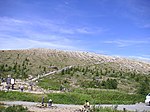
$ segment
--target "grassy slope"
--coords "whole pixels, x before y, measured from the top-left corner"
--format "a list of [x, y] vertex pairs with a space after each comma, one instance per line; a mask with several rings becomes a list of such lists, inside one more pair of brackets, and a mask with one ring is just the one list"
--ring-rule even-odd
[[1, 102], [3, 100], [15, 101], [17, 100], [24, 101], [41, 102], [42, 98], [42, 96], [45, 96], [45, 102], [47, 102], [49, 98], [53, 99], [54, 103], [61, 104], [84, 104], [85, 100], [89, 100], [91, 104], [130, 104], [138, 102], [143, 102], [145, 97], [146, 96], [132, 94], [128, 94], [123, 92], [114, 91], [110, 91], [94, 90], [83, 90], [77, 89], [73, 91], [75, 92], [67, 93], [54, 93], [42, 95], [36, 94], [27, 93], [17, 92], [8, 92], [0, 91], [0, 98]]
[[101, 63], [106, 67], [115, 69], [113, 70], [117, 70], [119, 69], [125, 72], [129, 71], [133, 71], [144, 72], [149, 73], [149, 70], [150, 64], [132, 60], [127, 59], [123, 58], [117, 58], [106, 56], [83, 52], [74, 52], [54, 50], [42, 49], [30, 49], [28, 50], [9, 50], [3, 51], [5, 50], [0, 50], [0, 64], [4, 64], [5, 66], [7, 63], [7, 69], [10, 65], [12, 67], [17, 63], [18, 66], [23, 67], [23, 63], [25, 67], [26, 66], [27, 69], [29, 69], [28, 74], [35, 75], [43, 73], [44, 72], [43, 70], [45, 66], [46, 68], [46, 72], [50, 71], [49, 65], [50, 66], [57, 66], [58, 68], [62, 68], [66, 66], [73, 65], [81, 65], [79, 66], [85, 65], [83, 66], [91, 65], [96, 64], [94, 63], [101, 64]]
[[[40, 74], [54, 70], [49, 67], [51, 66], [55, 66], [59, 69], [70, 65], [74, 65], [74, 68], [68, 72], [57, 74], [51, 75], [39, 80], [39, 86], [44, 87], [42, 88], [48, 89], [59, 90], [60, 85], [63, 83], [63, 85], [72, 91], [68, 93], [59, 93], [45, 94], [45, 102], [50, 98], [54, 99], [54, 103], [75, 104], [84, 104], [85, 100], [89, 100], [93, 104], [105, 103], [106, 104], [112, 103], [119, 104], [127, 104], [139, 102], [144, 102], [145, 96], [133, 94], [129, 94], [122, 92], [117, 91], [119, 90], [113, 91], [108, 90], [106, 91], [97, 89], [99, 88], [89, 90], [88, 87], [82, 86], [88, 84], [94, 80], [98, 79], [100, 81], [104, 81], [108, 79], [108, 78], [112, 79], [116, 79], [118, 82], [118, 89], [122, 91], [131, 92], [135, 92], [140, 81], [147, 77], [150, 81], [149, 73], [149, 69], [150, 65], [146, 63], [133, 61], [127, 59], [119, 58], [114, 59], [114, 58], [106, 56], [92, 54], [88, 53], [74, 52], [67, 52], [55, 50], [35, 49], [29, 50], [5, 51], [0, 50], [0, 65], [4, 65], [5, 70], [3, 72], [1, 68], [1, 75], [6, 77], [9, 73], [14, 77], [18, 75], [23, 76], [23, 71], [28, 75], [38, 76], [36, 74]], [[0, 90], [0, 100], [17, 100], [28, 101], [41, 102], [42, 96], [44, 95], [28, 94], [30, 93], [11, 92], [5, 93]], [[16, 65], [17, 71], [14, 71], [14, 66]], [[11, 68], [11, 70], [7, 69]]]
[[[135, 73], [129, 72], [131, 73], [121, 72], [121, 71], [117, 70], [113, 73], [111, 68], [107, 67], [107, 74], [105, 70], [106, 69], [106, 65], [101, 64], [100, 66], [96, 66], [96, 68], [93, 64], [93, 66], [85, 67], [75, 67], [68, 71], [64, 72], [64, 74], [61, 73], [48, 76], [44, 78], [39, 80], [39, 84], [37, 84], [43, 88], [48, 89], [59, 90], [62, 83], [66, 88], [70, 89], [75, 88], [98, 88], [103, 89], [106, 87], [102, 86], [101, 87], [102, 82], [107, 80], [108, 78], [111, 79], [116, 79], [118, 83], [118, 90], [120, 90], [133, 93], [136, 92], [137, 87], [140, 85], [140, 81], [143, 81], [147, 76], [149, 81], [150, 77], [142, 74], [138, 74], [132, 75]], [[99, 86], [94, 86], [98, 84]], [[120, 71], [121, 73], [120, 75]], [[138, 81], [137, 79], [138, 77]], [[108, 70], [109, 69], [111, 70]]]
[[[46, 89], [50, 88], [51, 89], [58, 90], [61, 84], [65, 82], [65, 86], [70, 87], [78, 86], [81, 87], [85, 82], [90, 83], [93, 79], [97, 78], [100, 80], [106, 80], [109, 78], [113, 79], [117, 79], [118, 83], [118, 87], [120, 91], [121, 90], [129, 92], [134, 92], [139, 84], [140, 80], [143, 80], [146, 76], [150, 81], [149, 73], [150, 75], [149, 70], [150, 64], [132, 60], [130, 60], [123, 58], [117, 58], [106, 56], [101, 55], [97, 55], [93, 53], [79, 52], [72, 52], [55, 50], [41, 49], [31, 49], [29, 50], [15, 50], [5, 51], [1, 50], [0, 53], [0, 65], [4, 65], [5, 70], [3, 72], [1, 68], [1, 76], [6, 77], [9, 73], [13, 77], [17, 77], [22, 78], [22, 76], [26, 75], [26, 76], [30, 75], [35, 76], [42, 73], [51, 71], [54, 70], [50, 68], [50, 66], [54, 66], [58, 67], [58, 69], [71, 65], [75, 65], [75, 67], [80, 69], [81, 70], [72, 71], [69, 73], [65, 73], [65, 75], [56, 74], [53, 76], [47, 77], [41, 80], [40, 79], [39, 85], [44, 88]], [[14, 68], [16, 66], [17, 71], [16, 72]], [[86, 71], [85, 73], [85, 69], [89, 69]], [[10, 70], [8, 69], [11, 68]], [[97, 74], [98, 71], [98, 76]]]
[[[4, 64], [5, 66], [7, 63], [7, 69], [10, 65], [13, 68], [16, 63], [21, 67], [23, 67], [23, 63], [25, 63], [26, 68], [29, 69], [28, 74], [33, 75], [42, 74], [44, 71], [44, 67], [46, 67], [46, 70], [47, 72], [51, 70], [49, 67], [50, 66], [57, 66], [58, 68], [62, 68], [69, 65], [81, 65], [89, 63], [91, 63], [87, 60], [81, 59], [70, 54], [65, 52], [53, 50], [33, 49], [31, 50], [18, 50], [2, 51], [1, 49], [0, 54], [0, 64]], [[27, 60], [29, 61], [26, 61]]]

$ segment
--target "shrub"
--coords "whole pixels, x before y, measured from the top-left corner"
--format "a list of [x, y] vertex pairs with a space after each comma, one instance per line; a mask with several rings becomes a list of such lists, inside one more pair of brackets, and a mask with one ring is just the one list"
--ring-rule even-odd
[[25, 108], [21, 105], [12, 105], [14, 106], [10, 106], [5, 108], [1, 108], [0, 111], [1, 112], [29, 112], [27, 108]]
[[[124, 112], [124, 111], [113, 109], [109, 107], [103, 107], [105, 108], [101, 107], [96, 107], [94, 105], [90, 111], [91, 112]], [[126, 112], [127, 112], [127, 111], [126, 110]]]

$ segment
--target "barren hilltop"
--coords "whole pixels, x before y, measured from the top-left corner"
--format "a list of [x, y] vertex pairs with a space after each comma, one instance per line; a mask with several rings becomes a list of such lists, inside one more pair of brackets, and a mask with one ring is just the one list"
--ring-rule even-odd
[[0, 63], [2, 64], [6, 64], [9, 66], [10, 66], [16, 63], [18, 64], [22, 64], [26, 61], [28, 62], [28, 66], [32, 67], [36, 69], [36, 67], [40, 67], [39, 66], [48, 68], [50, 66], [56, 66], [59, 68], [72, 65], [72, 66], [76, 66], [77, 65], [81, 66], [86, 65], [84, 66], [91, 65], [97, 64], [95, 65], [102, 64], [111, 64], [114, 69], [128, 70], [133, 71], [145, 73], [149, 73], [150, 71], [150, 63], [134, 59], [125, 58], [121, 57], [113, 56], [102, 55], [94, 53], [89, 52], [73, 51], [67, 51], [51, 49], [44, 49], [38, 48], [40, 49], [36, 49], [18, 50], [0, 50]]

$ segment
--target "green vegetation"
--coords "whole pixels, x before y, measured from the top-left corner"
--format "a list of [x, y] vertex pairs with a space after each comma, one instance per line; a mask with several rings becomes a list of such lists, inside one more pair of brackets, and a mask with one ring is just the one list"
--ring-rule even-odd
[[89, 64], [92, 62], [86, 61], [83, 59], [81, 59], [73, 55], [70, 58], [70, 54], [67, 52], [59, 51], [55, 50], [39, 49], [32, 49], [30, 50], [0, 50], [0, 77], [7, 77], [8, 74], [10, 74], [15, 78], [21, 78], [23, 79], [28, 77], [28, 75], [36, 76], [38, 74], [42, 75], [41, 74], [56, 70], [55, 68], [51, 68], [51, 66], [55, 66], [60, 69], [66, 66], [73, 65], [78, 65]]
[[19, 105], [15, 106], [15, 105], [7, 107], [0, 106], [0, 112], [29, 112], [28, 109], [23, 107], [24, 106]]
[[91, 101], [92, 101], [92, 97], [91, 96], [87, 94], [73, 93], [58, 93], [60, 94], [56, 93], [52, 93], [54, 94], [48, 94], [48, 97], [54, 99], [54, 103], [69, 104], [84, 104], [85, 100], [87, 99]]
[[145, 100], [145, 96], [141, 95], [133, 94], [128, 94], [124, 92], [122, 92], [111, 90], [95, 90], [87, 89], [85, 90], [81, 89], [78, 89], [74, 90], [74, 92], [82, 94], [86, 94], [90, 96], [88, 97], [93, 99], [92, 100], [90, 98], [89, 101], [91, 100], [94, 105], [95, 104], [132, 104], [138, 102], [143, 102]]
[[38, 86], [39, 84], [42, 88], [46, 89], [55, 90], [59, 90], [60, 84], [61, 83], [57, 80], [49, 79], [45, 78], [44, 80], [39, 81], [39, 82]]
[[[6, 78], [8, 74], [9, 75], [14, 78], [21, 79], [27, 79], [30, 75], [36, 77], [49, 72], [56, 71], [68, 66], [72, 66], [72, 68], [67, 69], [55, 74], [52, 74], [48, 76], [38, 80], [38, 86], [47, 90], [60, 90], [61, 85], [64, 87], [70, 92], [66, 93], [59, 93], [45, 94], [45, 99], [52, 98], [55, 103], [79, 104], [83, 104], [86, 99], [90, 101], [91, 103], [95, 104], [104, 103], [127, 104], [139, 102], [144, 101], [146, 94], [150, 92], [150, 72], [149, 70], [150, 64], [145, 63], [126, 59], [122, 58], [109, 58], [111, 57], [97, 55], [84, 52], [83, 53], [77, 52], [70, 52], [54, 50], [40, 49], [32, 49], [30, 50], [7, 50], [9, 51], [0, 50], [0, 77]], [[42, 95], [38, 95], [26, 93], [12, 92], [0, 92], [0, 100], [19, 100], [28, 101], [41, 102]], [[126, 94], [131, 93], [133, 94]]]
[[[77, 52], [68, 52], [56, 50], [40, 49], [32, 49], [30, 50], [10, 50], [6, 51], [2, 50], [0, 52], [0, 77], [6, 77], [11, 74], [12, 78], [26, 79], [30, 75], [34, 76], [41, 75], [48, 72], [56, 70], [55, 68], [60, 69], [66, 66], [74, 65], [74, 67], [70, 69], [65, 70], [55, 77], [50, 77], [51, 80], [49, 81], [46, 79], [42, 80], [39, 85], [44, 88], [47, 89], [51, 89], [58, 90], [58, 87], [62, 84], [66, 86], [71, 87], [68, 85], [75, 85], [79, 86], [83, 88], [90, 88], [111, 89], [118, 89], [123, 90], [127, 92], [136, 92], [137, 88], [141, 83], [141, 82], [146, 76], [150, 83], [150, 75], [149, 71], [143, 72], [142, 73], [143, 68], [140, 68], [141, 72], [140, 70], [136, 68], [137, 64], [133, 61], [129, 60], [126, 61], [131, 64], [130, 65], [135, 63], [136, 65], [135, 64], [135, 69], [129, 69], [128, 67], [124, 66], [123, 62], [118, 63], [117, 61], [112, 62], [108, 62], [108, 59], [104, 56], [96, 58], [95, 56], [84, 52], [83, 53]], [[141, 62], [137, 62], [143, 66], [148, 67], [150, 66]], [[99, 62], [100, 59], [101, 60], [100, 64], [96, 64], [94, 63]], [[59, 80], [58, 85], [56, 79], [58, 79]], [[138, 91], [138, 93], [142, 93], [140, 92]], [[52, 66], [56, 67], [54, 68]]]
[[[115, 89], [127, 92], [142, 94], [144, 95], [148, 93], [150, 91], [147, 91], [149, 87], [150, 83], [150, 76], [142, 74], [136, 74], [135, 72], [131, 73], [133, 72], [128, 73], [119, 71], [120, 70], [115, 71], [115, 70], [109, 68], [105, 68], [106, 64], [105, 65], [105, 66], [102, 64], [100, 65], [82, 66], [75, 66], [69, 69], [64, 70], [58, 74], [51, 75], [39, 80], [39, 81], [38, 85], [45, 89], [59, 90], [61, 85], [62, 85], [65, 87], [70, 90], [75, 87], [86, 88], [106, 89]], [[144, 87], [141, 86], [142, 84], [143, 86], [142, 81], [144, 84], [145, 82]], [[137, 75], [136, 77], [133, 75]], [[141, 93], [141, 92], [145, 92], [143, 93], [145, 94]], [[103, 68], [102, 68], [103, 66], [105, 67]], [[119, 75], [120, 73], [121, 75], [121, 76]], [[144, 79], [144, 82], [143, 81]], [[144, 88], [144, 91], [143, 90]]]
[[148, 78], [143, 79], [145, 80], [140, 81], [139, 88], [138, 86], [137, 92], [138, 94], [147, 95], [149, 93], [150, 87], [150, 83]]
[[[102, 108], [104, 107], [94, 107], [89, 111], [92, 112], [125, 112], [123, 111], [114, 109], [108, 107]], [[127, 112], [129, 111], [124, 111], [126, 112]]]
[[53, 93], [42, 95], [43, 94], [33, 94], [29, 93], [15, 92], [8, 92], [0, 91], [0, 100], [9, 100], [28, 101], [37, 102], [41, 102], [43, 96], [45, 97], [45, 102], [47, 102], [49, 98], [53, 99], [54, 103], [63, 104], [84, 104], [85, 100], [91, 101], [89, 102], [92, 104], [131, 104], [139, 102], [143, 102], [145, 98], [145, 96], [141, 95], [132, 94], [128, 94], [123, 92], [116, 91], [96, 90], [91, 90], [87, 89], [85, 90], [77, 89], [76, 89], [71, 92], [63, 93]]
[[26, 101], [37, 102], [41, 102], [41, 100], [43, 95], [38, 94], [37, 96], [37, 94], [25, 93], [20, 92], [16, 92], [8, 91], [10, 92], [0, 91], [0, 97], [1, 95], [0, 99], [1, 101], [5, 100], [16, 101], [16, 100], [21, 101]]

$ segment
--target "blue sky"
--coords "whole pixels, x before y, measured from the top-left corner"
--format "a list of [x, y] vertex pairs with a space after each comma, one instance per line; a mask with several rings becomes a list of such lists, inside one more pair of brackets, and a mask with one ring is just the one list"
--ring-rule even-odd
[[141, 58], [150, 59], [150, 0], [0, 0], [0, 49], [17, 49], [40, 48], [44, 48], [57, 49], [70, 50], [87, 51], [94, 52], [102, 54], [122, 56], [129, 57], [137, 57]]

